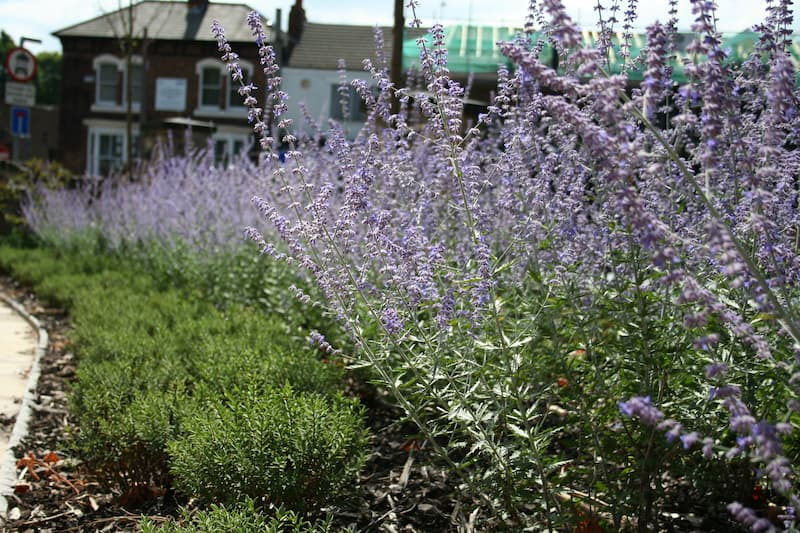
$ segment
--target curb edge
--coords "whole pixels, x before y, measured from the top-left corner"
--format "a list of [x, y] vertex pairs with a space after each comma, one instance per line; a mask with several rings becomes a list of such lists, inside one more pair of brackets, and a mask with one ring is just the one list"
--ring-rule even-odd
[[14, 486], [17, 480], [16, 467], [16, 458], [13, 451], [27, 434], [29, 422], [32, 416], [32, 403], [35, 402], [36, 390], [41, 371], [40, 361], [47, 349], [49, 340], [47, 331], [43, 328], [40, 322], [26, 311], [20, 303], [0, 293], [0, 299], [8, 305], [37, 331], [38, 340], [33, 361], [30, 369], [26, 386], [26, 390], [21, 402], [19, 411], [4, 455], [0, 460], [0, 515], [5, 519], [8, 509], [8, 503], [7, 496], [13, 494]]

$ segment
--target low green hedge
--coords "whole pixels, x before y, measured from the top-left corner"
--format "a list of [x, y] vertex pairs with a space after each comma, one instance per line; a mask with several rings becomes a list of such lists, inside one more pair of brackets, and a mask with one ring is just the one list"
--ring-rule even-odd
[[327, 533], [333, 530], [326, 522], [311, 522], [295, 512], [279, 508], [269, 515], [264, 514], [258, 510], [252, 499], [247, 499], [242, 503], [235, 506], [228, 506], [212, 504], [208, 510], [200, 510], [191, 514], [185, 511], [181, 520], [171, 520], [158, 524], [149, 518], [143, 519], [140, 525], [142, 533], [217, 533], [221, 532], [232, 533]]
[[329, 397], [308, 393], [296, 393], [289, 386], [258, 391], [254, 389], [229, 394], [192, 411], [183, 421], [184, 427], [180, 437], [169, 443], [171, 469], [177, 488], [188, 494], [199, 496], [208, 501], [234, 503], [248, 497], [302, 512], [317, 509], [336, 502], [355, 479], [355, 475], [363, 465], [366, 435], [361, 424], [362, 412], [357, 402], [338, 396]]
[[207, 292], [185, 287], [168, 287], [134, 262], [97, 253], [61, 251], [43, 248], [23, 249], [0, 246], [0, 268], [29, 285], [41, 296], [69, 309], [75, 327], [70, 335], [79, 365], [69, 397], [69, 408], [78, 425], [70, 431], [68, 446], [85, 464], [122, 493], [141, 485], [173, 486], [189, 497], [200, 497], [209, 502], [237, 503], [246, 497], [256, 498], [262, 507], [275, 506], [310, 514], [339, 499], [362, 465], [367, 442], [359, 404], [341, 397], [343, 370], [320, 360], [320, 354], [303, 337], [308, 334], [307, 316], [285, 315], [285, 308], [271, 314], [229, 301], [218, 307]]

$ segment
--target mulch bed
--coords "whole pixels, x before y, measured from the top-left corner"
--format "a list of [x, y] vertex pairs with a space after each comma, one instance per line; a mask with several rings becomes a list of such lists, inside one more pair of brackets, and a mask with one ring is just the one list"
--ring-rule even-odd
[[[22, 304], [28, 312], [40, 321], [49, 334], [49, 346], [42, 360], [33, 415], [27, 435], [16, 449], [18, 482], [15, 493], [8, 497], [8, 516], [2, 524], [3, 531], [24, 533], [87, 531], [137, 531], [142, 515], [158, 522], [178, 515], [187, 502], [171, 492], [152, 490], [149, 497], [127, 506], [122, 505], [126, 496], [103, 484], [88, 468], [64, 449], [65, 436], [75, 425], [67, 410], [67, 393], [70, 383], [75, 377], [75, 359], [67, 337], [70, 326], [69, 318], [63, 310], [47, 306], [9, 277], [0, 277], [0, 290]], [[453, 515], [469, 513], [468, 502], [460, 502], [455, 481], [426, 461], [426, 449], [411, 438], [414, 429], [397, 422], [399, 414], [387, 403], [367, 394], [363, 399], [367, 406], [373, 445], [357, 488], [347, 505], [336, 511], [333, 524], [343, 527], [354, 526], [358, 531], [405, 532], [454, 532]]]

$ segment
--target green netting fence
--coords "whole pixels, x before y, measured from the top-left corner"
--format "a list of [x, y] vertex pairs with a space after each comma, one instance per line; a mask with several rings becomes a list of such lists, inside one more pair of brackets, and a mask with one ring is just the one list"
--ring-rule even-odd
[[[502, 64], [511, 69], [511, 64], [500, 52], [497, 42], [512, 40], [522, 32], [522, 28], [466, 25], [453, 25], [445, 29], [445, 45], [448, 51], [448, 69], [454, 73], [493, 73]], [[619, 34], [612, 35], [612, 45], [607, 52], [609, 71], [616, 74], [626, 70], [630, 80], [642, 80], [642, 71], [634, 61], [646, 46], [646, 36], [642, 33], [634, 33], [631, 38], [628, 58], [622, 52], [623, 37]], [[722, 47], [728, 54], [728, 61], [740, 63], [749, 57], [759, 37], [758, 33], [750, 31], [722, 35]], [[694, 61], [693, 57], [685, 51], [687, 46], [697, 36], [692, 33], [679, 33], [676, 38], [677, 52], [673, 63], [674, 81], [681, 84], [686, 81], [683, 66], [685, 60]], [[403, 41], [403, 65], [405, 69], [420, 66], [420, 46], [416, 37]], [[600, 36], [599, 32], [584, 30], [582, 34], [584, 46], [595, 47]], [[791, 53], [796, 69], [800, 70], [800, 36], [793, 39]], [[542, 51], [542, 60], [548, 64], [553, 64], [553, 48], [546, 44]], [[431, 50], [432, 40], [429, 34], [424, 37], [425, 45]], [[540, 34], [534, 34], [534, 38], [545, 38]]]

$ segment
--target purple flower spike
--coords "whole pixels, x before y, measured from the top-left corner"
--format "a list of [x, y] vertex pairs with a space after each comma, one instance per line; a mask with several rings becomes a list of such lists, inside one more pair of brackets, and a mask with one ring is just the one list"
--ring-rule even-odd
[[619, 402], [618, 404], [622, 413], [631, 418], [638, 418], [643, 424], [654, 426], [663, 419], [663, 413], [651, 404], [650, 396], [646, 397], [633, 397], [625, 402]]
[[723, 363], [712, 363], [707, 366], [705, 370], [706, 376], [710, 379], [724, 376], [728, 369], [727, 364]]
[[682, 441], [683, 448], [687, 450], [694, 446], [699, 440], [699, 434], [696, 432], [689, 432], [691, 433], [681, 435], [680, 437], [681, 443]]
[[403, 322], [395, 308], [386, 308], [381, 315], [381, 322], [388, 333], [392, 335], [397, 335], [403, 328]]

